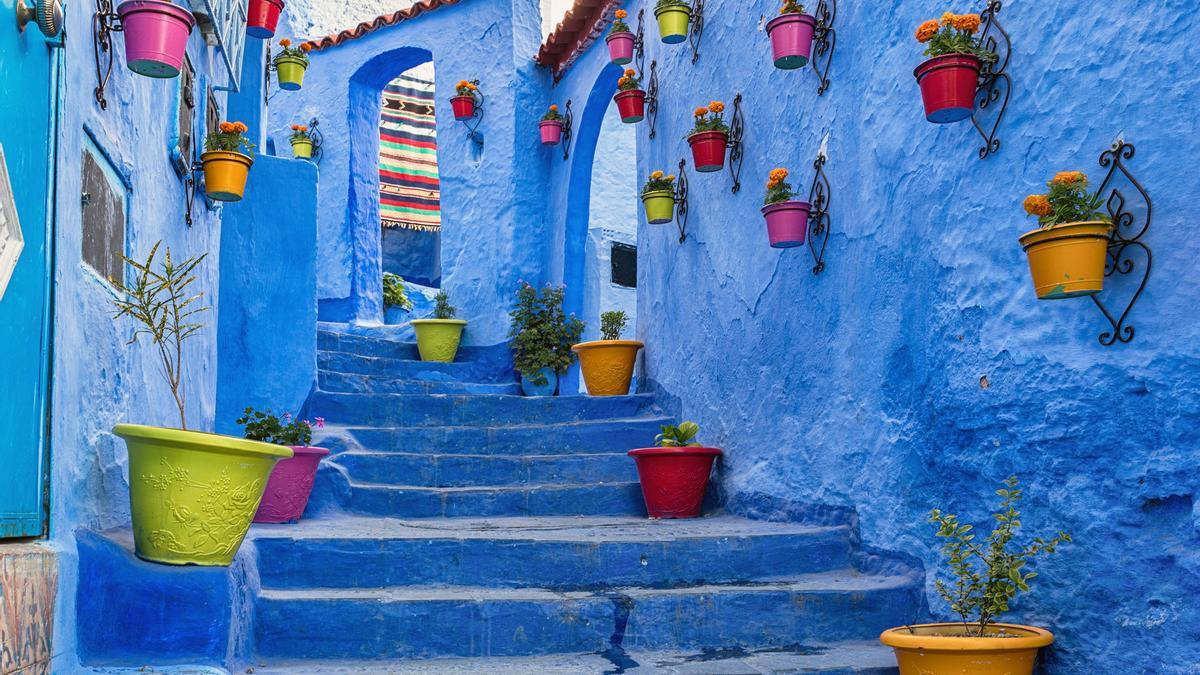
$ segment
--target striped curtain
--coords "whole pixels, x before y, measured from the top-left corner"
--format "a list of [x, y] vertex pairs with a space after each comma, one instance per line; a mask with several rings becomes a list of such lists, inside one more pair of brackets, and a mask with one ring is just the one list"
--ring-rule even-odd
[[437, 148], [434, 109], [434, 82], [403, 75], [386, 85], [383, 95], [380, 126], [380, 149], [379, 158], [381, 227], [386, 228], [400, 228], [428, 232], [440, 232], [440, 189], [437, 164]]

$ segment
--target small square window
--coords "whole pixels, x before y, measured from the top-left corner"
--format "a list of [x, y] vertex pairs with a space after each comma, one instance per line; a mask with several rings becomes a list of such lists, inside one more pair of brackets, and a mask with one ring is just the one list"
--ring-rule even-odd
[[637, 288], [637, 251], [634, 245], [613, 242], [611, 250], [611, 280], [613, 284], [630, 288]]
[[103, 278], [116, 285], [124, 284], [124, 268], [126, 213], [126, 190], [106, 158], [89, 147], [84, 147], [82, 155], [82, 250], [84, 262]]

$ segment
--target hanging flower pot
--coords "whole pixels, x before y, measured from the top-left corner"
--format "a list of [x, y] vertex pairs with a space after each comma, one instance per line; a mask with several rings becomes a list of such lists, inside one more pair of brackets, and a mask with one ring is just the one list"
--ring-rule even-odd
[[188, 10], [163, 0], [128, 0], [116, 7], [123, 29], [127, 66], [134, 72], [151, 78], [172, 78], [178, 76], [182, 67], [189, 35], [195, 23], [195, 17]]
[[247, 130], [246, 125], [240, 122], [220, 122], [219, 131], [209, 134], [205, 142], [206, 151], [201, 156], [205, 181], [206, 195], [212, 200], [229, 202], [242, 200], [244, 193], [249, 171], [253, 163], [252, 157], [240, 151], [252, 152], [254, 145], [244, 134]]
[[579, 357], [581, 372], [590, 396], [609, 396], [628, 395], [638, 352], [644, 346], [642, 342], [634, 340], [621, 340], [620, 335], [629, 319], [623, 311], [608, 311], [601, 315], [601, 340], [575, 344], [572, 349]]
[[927, 121], [940, 124], [957, 122], [973, 116], [975, 108], [975, 98], [979, 83], [979, 76], [983, 63], [996, 61], [996, 54], [981, 46], [974, 36], [980, 25], [981, 20], [978, 14], [956, 15], [948, 12], [939, 20], [930, 20], [921, 24], [916, 31], [916, 40], [928, 44], [925, 54], [930, 57], [913, 71], [920, 87]]
[[1102, 211], [1099, 197], [1089, 192], [1087, 178], [1082, 172], [1059, 172], [1048, 184], [1049, 195], [1030, 195], [1024, 202], [1025, 212], [1039, 217], [1042, 227], [1021, 235], [1019, 241], [1027, 256], [1037, 298], [1045, 300], [1062, 299], [1096, 294], [1102, 290], [1112, 225]]
[[631, 68], [625, 70], [623, 75], [618, 81], [619, 92], [614, 96], [622, 122], [627, 123], [636, 123], [642, 121], [645, 115], [645, 108], [646, 92], [640, 89], [640, 83], [635, 70]]
[[247, 34], [252, 37], [262, 39], [273, 38], [281, 12], [285, 6], [283, 0], [250, 0], [247, 9]]
[[539, 123], [540, 138], [543, 145], [551, 146], [558, 145], [561, 141], [563, 130], [563, 123], [558, 120], [544, 120]]
[[293, 157], [299, 159], [311, 159], [314, 151], [314, 143], [313, 139], [309, 134], [307, 125], [293, 124], [291, 128], [293, 132], [289, 139], [293, 152]]
[[792, 0], [787, 0], [780, 11], [780, 15], [768, 22], [766, 28], [772, 44], [773, 61], [776, 68], [787, 70], [802, 68], [808, 64], [810, 57], [816, 23], [815, 18], [805, 12], [805, 8]]
[[461, 121], [473, 118], [476, 114], [478, 85], [473, 82], [465, 80], [460, 80], [456, 85], [456, 95], [450, 99], [455, 119]]
[[297, 48], [293, 48], [291, 40], [285, 38], [279, 42], [283, 50], [273, 58], [273, 62], [277, 72], [278, 84], [281, 89], [292, 91], [301, 89], [309, 60], [307, 53], [311, 48], [307, 43], [303, 43]]
[[655, 12], [656, 17], [662, 42], [668, 44], [678, 44], [687, 40], [691, 15], [691, 7], [680, 0], [659, 0]]
[[811, 206], [808, 202], [794, 199], [795, 195], [790, 184], [786, 182], [788, 171], [784, 168], [778, 168], [771, 171], [767, 186], [767, 193], [762, 211], [766, 220], [769, 242], [773, 248], [788, 248], [800, 246], [804, 244], [808, 226], [808, 222]]
[[648, 181], [643, 187], [641, 195], [645, 210], [648, 223], [653, 224], [662, 224], [671, 222], [674, 218], [674, 210], [676, 202], [675, 189], [676, 176], [672, 175], [664, 175], [664, 171], [656, 170], [650, 176]]
[[714, 461], [723, 451], [704, 446], [692, 441], [698, 431], [698, 426], [693, 422], [685, 422], [676, 427], [665, 426], [657, 440], [658, 446], [631, 450], [627, 454], [635, 459], [647, 512], [650, 518], [694, 518], [700, 516], [704, 497]]
[[724, 103], [720, 101], [712, 101], [709, 105], [696, 108], [694, 112], [694, 128], [687, 138], [693, 154], [693, 162], [697, 171], [703, 173], [720, 171], [724, 166], [728, 138], [729, 128], [723, 119]]
[[442, 289], [437, 295], [435, 299], [434, 319], [417, 319], [410, 322], [414, 329], [418, 346], [418, 350], [422, 361], [431, 362], [454, 362], [467, 321], [454, 318], [457, 310], [448, 301], [448, 293]]
[[619, 8], [615, 13], [615, 17], [609, 35], [605, 38], [609, 50], [611, 63], [618, 65], [624, 65], [630, 63], [633, 59], [636, 38], [628, 25], [624, 20], [628, 17], [628, 11]]

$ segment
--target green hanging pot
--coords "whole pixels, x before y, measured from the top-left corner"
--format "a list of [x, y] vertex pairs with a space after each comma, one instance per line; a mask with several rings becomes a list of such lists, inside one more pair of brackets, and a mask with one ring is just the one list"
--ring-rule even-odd
[[664, 224], [672, 221], [674, 217], [675, 197], [672, 190], [658, 190], [644, 193], [642, 197], [646, 213], [647, 222], [651, 224]]
[[293, 151], [294, 158], [303, 159], [311, 159], [313, 152], [313, 141], [309, 138], [298, 138], [290, 140]]
[[415, 331], [419, 354], [422, 361], [445, 362], [449, 363], [454, 361], [459, 347], [462, 333], [467, 324], [467, 320], [451, 319], [417, 319], [410, 322]]
[[279, 56], [274, 61], [277, 73], [279, 88], [292, 91], [301, 89], [308, 64], [304, 59], [293, 56]]
[[668, 44], [676, 44], [684, 42], [688, 37], [691, 14], [690, 5], [669, 5], [655, 10], [655, 15], [658, 23], [660, 35], [662, 42]]
[[175, 565], [228, 566], [239, 549], [261, 500], [269, 477], [277, 461], [293, 457], [293, 451], [288, 447], [208, 433], [136, 425], [118, 424], [112, 432], [126, 441], [129, 457], [130, 502], [136, 555], [146, 560]]

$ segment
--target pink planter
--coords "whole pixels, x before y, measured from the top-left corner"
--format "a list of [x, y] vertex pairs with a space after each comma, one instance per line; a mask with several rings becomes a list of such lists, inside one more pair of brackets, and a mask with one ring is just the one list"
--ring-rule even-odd
[[195, 23], [195, 17], [187, 10], [163, 0], [127, 0], [116, 8], [122, 22], [127, 66], [135, 73], [154, 78], [172, 78], [178, 76], [182, 66], [189, 35]]
[[633, 56], [635, 45], [635, 36], [631, 33], [627, 32], [611, 33], [606, 39], [606, 42], [609, 50], [611, 63], [618, 65], [624, 65], [629, 63], [633, 60]]
[[765, 217], [770, 245], [775, 248], [789, 248], [803, 245], [805, 241], [809, 215], [811, 207], [809, 203], [797, 200], [781, 202], [764, 206], [761, 210]]
[[259, 508], [253, 520], [257, 523], [284, 523], [298, 521], [303, 514], [311, 493], [317, 469], [321, 460], [330, 453], [322, 448], [292, 446], [294, 457], [277, 463], [269, 479]]
[[774, 65], [780, 69], [796, 69], [804, 67], [809, 62], [816, 21], [813, 16], [805, 14], [785, 14], [775, 18], [765, 26], [772, 43]]
[[562, 121], [556, 120], [544, 120], [539, 123], [540, 136], [542, 144], [550, 146], [557, 145], [561, 142], [563, 127]]

